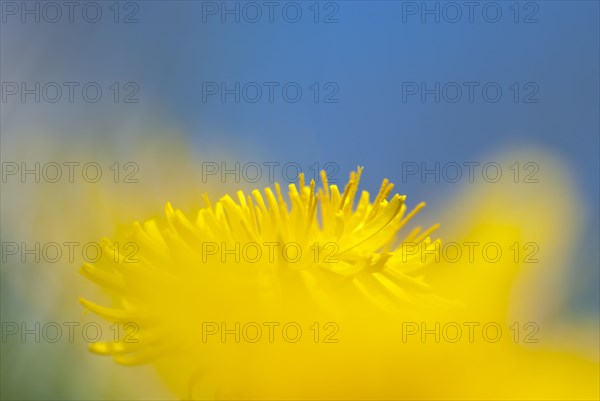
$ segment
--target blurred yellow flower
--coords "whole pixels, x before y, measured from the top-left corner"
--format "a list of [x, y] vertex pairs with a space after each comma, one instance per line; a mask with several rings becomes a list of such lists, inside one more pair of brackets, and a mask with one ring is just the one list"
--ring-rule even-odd
[[[441, 241], [428, 238], [438, 225], [425, 230], [418, 227], [399, 238], [398, 233], [424, 204], [407, 213], [403, 195], [388, 199], [393, 186], [385, 179], [373, 203], [364, 191], [353, 208], [362, 169], [352, 174], [343, 194], [322, 175], [323, 187], [316, 191], [314, 183], [289, 186], [290, 210], [279, 189], [252, 192], [253, 198], [237, 192], [237, 202], [227, 195], [213, 205], [208, 199], [194, 220], [166, 205], [166, 218], [137, 223], [113, 241], [105, 240], [102, 261], [82, 267], [82, 273], [112, 294], [113, 304], [110, 309], [82, 299], [86, 308], [124, 328], [120, 342], [93, 344], [92, 352], [111, 355], [121, 364], [152, 363], [179, 398], [194, 399], [599, 399], [599, 364], [588, 348], [582, 352], [569, 348], [570, 338], [558, 346], [549, 339], [560, 329], [551, 325], [551, 297], [560, 297], [561, 283], [544, 277], [559, 277], [578, 222], [567, 213], [577, 205], [567, 178], [554, 160], [544, 159], [545, 170], [539, 185], [518, 187], [508, 182], [482, 188], [476, 186], [441, 218], [452, 223], [445, 234], [451, 240], [478, 249], [468, 261], [455, 261], [440, 251]], [[581, 339], [599, 334], [574, 321], [568, 335]], [[482, 246], [492, 243], [506, 255], [499, 259], [480, 252]], [[140, 246], [132, 253], [121, 252], [127, 242]], [[539, 262], [528, 265], [525, 257]]]
[[[196, 192], [188, 187], [190, 181], [201, 182], [201, 161], [206, 155], [192, 152], [183, 135], [178, 132], [159, 128], [160, 123], [155, 122], [99, 135], [85, 135], [75, 129], [71, 132], [55, 132], [49, 127], [21, 127], [2, 137], [3, 163], [16, 164], [21, 172], [4, 178], [0, 192], [2, 203], [2, 243], [17, 243], [22, 250], [40, 248], [36, 255], [28, 255], [24, 264], [21, 251], [5, 259], [2, 264], [2, 321], [31, 322], [55, 322], [60, 325], [76, 322], [82, 327], [96, 317], [90, 315], [80, 320], [81, 306], [75, 300], [84, 292], [91, 297], [99, 296], [103, 292], [82, 276], [75, 274], [88, 256], [81, 251], [86, 244], [90, 244], [90, 257], [94, 255], [98, 239], [131, 224], [132, 220], [145, 218], [171, 200], [185, 210], [191, 209]], [[10, 353], [2, 346], [2, 360], [12, 367], [3, 371], [2, 388], [8, 398], [21, 397], [35, 398], [36, 393], [52, 387], [68, 366], [79, 366], [76, 372], [69, 372], [72, 384], [63, 388], [65, 394], [80, 399], [89, 393], [100, 399], [163, 398], [171, 394], [160, 381], [142, 387], [130, 383], [147, 382], [146, 375], [153, 373], [151, 367], [126, 371], [106, 370], [105, 361], [81, 350], [88, 342], [79, 331], [73, 338], [76, 343], [61, 341], [49, 344], [41, 354], [38, 343], [28, 341], [9, 344]], [[54, 375], [34, 374], [38, 387], [22, 389], [32, 381], [21, 374], [40, 359], [60, 362]], [[100, 179], [94, 182], [83, 175], [83, 166], [97, 164]], [[57, 244], [61, 255], [51, 262], [42, 251], [47, 244]], [[60, 178], [56, 182], [45, 177], [44, 166], [58, 165]], [[211, 149], [211, 156], [228, 160], [237, 157]], [[100, 377], [102, 381], [87, 381], [79, 378]], [[110, 339], [113, 334], [107, 326], [103, 332]], [[48, 175], [56, 174], [56, 169], [48, 169]], [[96, 175], [93, 167], [89, 169], [90, 176]], [[26, 176], [21, 175], [24, 170], [32, 171]], [[213, 186], [205, 185], [203, 190], [211, 190]], [[228, 190], [227, 185], [222, 185], [220, 190]]]
[[121, 364], [139, 364], [169, 353], [185, 352], [200, 369], [220, 371], [206, 365], [211, 351], [216, 353], [224, 364], [245, 364], [250, 361], [233, 354], [203, 347], [207, 329], [214, 330], [216, 320], [231, 325], [249, 322], [291, 321], [310, 320], [327, 313], [339, 320], [364, 301], [371, 301], [385, 310], [408, 309], [438, 303], [428, 287], [416, 274], [424, 264], [419, 253], [406, 254], [404, 244], [418, 244], [431, 252], [435, 244], [428, 238], [438, 225], [423, 231], [418, 227], [407, 233], [403, 241], [396, 243], [398, 232], [425, 206], [423, 202], [408, 214], [404, 196], [396, 194], [388, 201], [394, 185], [385, 180], [372, 204], [368, 192], [363, 190], [355, 210], [353, 206], [362, 171], [352, 173], [342, 194], [336, 185], [329, 185], [324, 171], [321, 175], [323, 186], [317, 191], [314, 179], [306, 186], [303, 173], [299, 177], [299, 187], [289, 184], [290, 209], [284, 200], [279, 184], [265, 190], [266, 200], [258, 189], [252, 192], [253, 198], [237, 191], [237, 203], [227, 194], [213, 206], [206, 195], [206, 204], [192, 221], [179, 211], [166, 204], [166, 221], [155, 219], [133, 225], [130, 233], [116, 243], [105, 239], [103, 257], [97, 264], [84, 264], [82, 274], [114, 294], [118, 307], [107, 308], [83, 299], [84, 306], [108, 320], [126, 325], [132, 322], [139, 324], [139, 342], [96, 343], [91, 347], [94, 352], [113, 355]]

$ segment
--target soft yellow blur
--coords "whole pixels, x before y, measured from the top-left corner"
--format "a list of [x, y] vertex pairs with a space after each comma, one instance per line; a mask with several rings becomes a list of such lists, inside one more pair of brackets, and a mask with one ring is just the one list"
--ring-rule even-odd
[[[27, 322], [27, 327], [33, 327], [35, 321], [42, 326], [55, 323], [64, 329], [60, 342], [38, 344], [32, 341], [20, 342], [20, 335], [12, 336], [4, 346], [11, 347], [11, 353], [5, 355], [12, 368], [3, 373], [3, 379], [10, 381], [27, 373], [30, 366], [43, 360], [49, 371], [55, 368], [71, 380], [70, 393], [85, 398], [167, 398], [172, 396], [158, 380], [148, 385], [148, 369], [127, 369], [113, 365], [108, 359], [101, 359], [86, 351], [88, 346], [81, 333], [81, 326], [93, 320], [93, 315], [84, 315], [77, 299], [83, 293], [101, 297], [103, 293], [79, 274], [79, 268], [84, 261], [83, 246], [114, 234], [133, 219], [150, 218], [169, 200], [175, 201], [184, 209], [198, 202], [201, 192], [216, 190], [201, 182], [201, 159], [196, 158], [183, 135], [155, 126], [144, 126], [124, 133], [110, 133], [96, 137], [83, 133], [55, 133], [50, 128], [33, 130], [20, 129], [2, 137], [2, 160], [33, 170], [38, 162], [41, 169], [50, 162], [62, 166], [62, 178], [56, 183], [48, 182], [41, 173], [37, 183], [34, 174], [28, 174], [22, 180], [21, 173], [6, 176], [2, 186], [2, 241], [23, 244], [28, 249], [52, 243], [59, 244], [63, 256], [51, 263], [39, 252], [37, 262], [34, 255], [28, 255], [23, 263], [20, 249], [16, 255], [3, 255], [7, 262], [2, 264], [2, 295], [3, 321]], [[96, 163], [102, 168], [102, 177], [96, 182], [89, 182], [82, 175], [82, 167], [87, 163]], [[80, 322], [73, 342], [68, 342], [67, 322]], [[68, 166], [63, 163], [76, 163], [72, 183], [68, 177]], [[113, 334], [107, 326], [103, 326], [103, 339]], [[71, 256], [65, 243], [74, 243]], [[211, 155], [216, 159], [226, 159], [228, 155]], [[34, 377], [34, 381], [50, 380], [46, 377]], [[51, 178], [55, 172], [51, 167], [47, 172]], [[93, 178], [94, 169], [90, 169], [88, 178]]]
[[[473, 399], [598, 399], [599, 391], [597, 348], [571, 347], [570, 342], [598, 338], [597, 326], [567, 321], [559, 315], [562, 278], [568, 275], [570, 253], [580, 226], [578, 195], [561, 163], [541, 153], [525, 152], [505, 155], [506, 160], [537, 160], [542, 167], [537, 184], [511, 183], [508, 179], [495, 184], [479, 183], [469, 187], [440, 220], [444, 228], [443, 243], [479, 243], [474, 260], [451, 263], [430, 253], [429, 266], [407, 267], [407, 272], [417, 271], [405, 285], [428, 283], [440, 299], [434, 306], [414, 305], [414, 298], [390, 311], [386, 290], [368, 292], [368, 297], [357, 297], [357, 292], [344, 292], [345, 280], [337, 282], [325, 271], [302, 283], [295, 272], [279, 274], [280, 283], [269, 282], [273, 275], [265, 274], [266, 282], [258, 282], [258, 288], [285, 288], [275, 297], [268, 293], [250, 294], [246, 280], [257, 280], [256, 275], [246, 263], [237, 273], [190, 264], [189, 239], [168, 237], [149, 260], [153, 270], [173, 269], [173, 275], [163, 272], [155, 283], [142, 271], [126, 279], [132, 292], [119, 295], [121, 284], [114, 275], [104, 277], [99, 269], [96, 279], [117, 287], [114, 306], [124, 314], [86, 303], [88, 307], [109, 320], [141, 322], [138, 344], [98, 346], [95, 352], [110, 353], [121, 363], [152, 362], [176, 394], [184, 399]], [[493, 263], [482, 256], [480, 245], [495, 242], [506, 255]], [[304, 334], [297, 342], [285, 340], [281, 328], [290, 322], [302, 328]], [[247, 341], [243, 329], [258, 324], [264, 333], [258, 342]], [[334, 292], [343, 307], [331, 309], [320, 303], [327, 291]], [[166, 220], [186, 234], [186, 220], [179, 217]], [[568, 324], [570, 336], [561, 343], [551, 340]], [[453, 342], [453, 332], [444, 330], [458, 326], [463, 330], [459, 341]], [[269, 341], [267, 324], [276, 323], [273, 342]], [[152, 308], [139, 307], [138, 299], [152, 299]], [[521, 251], [516, 261], [509, 250], [516, 242]], [[144, 230], [158, 233], [157, 228], [148, 225]], [[503, 334], [496, 339], [495, 328], [499, 327]], [[234, 331], [221, 337], [223, 328]], [[126, 274], [135, 274], [135, 265]], [[303, 291], [312, 288], [311, 297]], [[320, 330], [317, 338], [314, 327]]]

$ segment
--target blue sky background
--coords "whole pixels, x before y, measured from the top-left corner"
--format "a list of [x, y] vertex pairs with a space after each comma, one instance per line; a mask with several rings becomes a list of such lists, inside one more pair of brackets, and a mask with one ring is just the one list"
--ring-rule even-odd
[[[202, 24], [202, 2], [149, 2], [139, 2], [138, 24], [115, 24], [107, 17], [95, 25], [83, 22], [50, 24], [22, 24], [11, 15], [3, 26], [3, 81], [18, 73], [50, 80], [135, 81], [140, 87], [140, 104], [110, 109], [111, 115], [161, 119], [184, 130], [199, 149], [208, 150], [217, 142], [226, 142], [232, 150], [252, 160], [259, 154], [266, 160], [293, 160], [306, 163], [336, 161], [344, 173], [357, 164], [367, 164], [370, 177], [395, 176], [403, 161], [469, 161], [505, 144], [530, 143], [562, 154], [575, 169], [588, 198], [598, 200], [599, 96], [599, 67], [598, 2], [535, 2], [537, 23], [514, 23], [510, 2], [497, 2], [503, 13], [499, 23], [486, 22], [476, 8], [473, 23], [469, 23], [465, 13], [458, 23], [434, 22], [431, 16], [422, 24], [418, 16], [408, 16], [403, 24], [403, 2], [338, 2], [337, 23], [314, 23], [310, 2], [299, 2], [304, 14], [298, 23], [286, 23], [276, 10], [274, 23], [268, 23], [265, 14], [259, 23], [220, 21], [218, 16], [207, 16], [208, 22]], [[202, 82], [298, 82], [305, 90], [298, 104], [283, 102], [279, 91], [273, 104], [263, 100], [257, 103], [220, 101], [217, 95], [202, 103]], [[415, 96], [402, 103], [402, 82], [426, 82], [498, 82], [504, 91], [499, 103], [486, 103], [476, 91], [475, 102], [435, 103], [430, 95], [424, 104]], [[337, 104], [313, 103], [308, 86], [315, 82], [335, 82], [339, 88]], [[536, 104], [513, 103], [509, 86], [514, 82], [535, 82], [539, 88]], [[94, 107], [75, 104], [49, 110], [51, 115], [76, 111], [95, 121], [102, 118]], [[51, 124], [68, 126], [73, 120], [49, 118]], [[418, 183], [407, 183], [406, 191], [423, 191]], [[520, 19], [533, 10], [522, 7]]]
[[[599, 98], [599, 3], [595, 1], [548, 1], [519, 3], [518, 24], [515, 20], [514, 2], [491, 2], [490, 17], [498, 7], [503, 15], [493, 24], [483, 16], [484, 1], [474, 9], [473, 22], [469, 22], [468, 9], [461, 6], [462, 16], [455, 24], [444, 20], [445, 15], [452, 19], [454, 11], [441, 2], [349, 1], [319, 4], [319, 23], [314, 23], [314, 2], [294, 2], [303, 12], [298, 23], [286, 22], [282, 15], [283, 1], [275, 10], [273, 23], [269, 23], [266, 7], [257, 24], [243, 20], [245, 3], [239, 1], [240, 23], [235, 23], [234, 16], [208, 15], [206, 2], [182, 1], [137, 1], [137, 10], [122, 4], [120, 19], [134, 10], [137, 23], [113, 23], [109, 2], [101, 2], [104, 14], [99, 23], [88, 23], [76, 12], [73, 24], [64, 17], [57, 23], [20, 22], [19, 16], [2, 14], [2, 81], [98, 81], [106, 88], [113, 82], [135, 82], [139, 87], [138, 104], [89, 104], [82, 102], [39, 105], [7, 101], [3, 106], [3, 135], [10, 136], [11, 128], [33, 122], [60, 136], [75, 131], [82, 141], [145, 120], [181, 130], [203, 156], [224, 148], [241, 161], [295, 161], [305, 168], [316, 163], [336, 162], [341, 180], [357, 164], [366, 165], [365, 188], [375, 191], [382, 176], [400, 183], [399, 190], [415, 199], [429, 199], [432, 206], [442, 206], [438, 195], [452, 193], [458, 185], [410, 179], [401, 184], [403, 163], [489, 161], [484, 158], [498, 149], [535, 146], [557, 153], [570, 165], [591, 210], [589, 234], [598, 239], [600, 103]], [[299, 83], [304, 90], [299, 103], [284, 102], [279, 87], [273, 103], [266, 101], [266, 90], [258, 103], [234, 102], [231, 95], [224, 104], [217, 95], [202, 101], [203, 82], [260, 83], [272, 81]], [[431, 95], [424, 104], [416, 95], [402, 100], [402, 82], [439, 83], [479, 81], [473, 102], [466, 101], [466, 90], [458, 103], [434, 102]], [[314, 103], [309, 86], [319, 81], [323, 97], [328, 82], [336, 83], [338, 103]], [[537, 86], [536, 103], [514, 103], [509, 86], [518, 81], [523, 96], [531, 91], [523, 86], [531, 81]], [[486, 82], [497, 82], [504, 92], [497, 103], [485, 102], [480, 90]], [[439, 24], [433, 15], [405, 15], [412, 5], [441, 8]], [[322, 23], [326, 16], [333, 12], [337, 23]], [[538, 22], [523, 23], [527, 16]]]
[[[21, 23], [18, 16], [7, 15], [2, 27], [2, 80], [17, 81], [24, 76], [41, 81], [79, 80], [106, 83], [135, 81], [139, 87], [139, 104], [104, 104], [101, 113], [97, 104], [67, 103], [42, 106], [7, 102], [3, 108], [5, 136], [23, 120], [34, 120], [56, 132], [71, 132], [76, 125], [83, 141], [86, 135], [100, 136], [124, 124], [151, 120], [183, 131], [202, 155], [224, 147], [241, 161], [294, 161], [305, 167], [316, 163], [336, 162], [341, 180], [356, 164], [367, 165], [366, 188], [377, 189], [382, 175], [400, 183], [403, 162], [448, 163], [482, 160], [496, 149], [535, 146], [560, 154], [571, 167], [593, 213], [593, 227], [598, 228], [600, 123], [599, 118], [600, 54], [599, 3], [595, 1], [548, 1], [519, 3], [519, 23], [515, 23], [514, 2], [482, 2], [474, 9], [473, 22], [469, 22], [467, 7], [461, 6], [462, 16], [455, 24], [443, 20], [454, 12], [442, 2], [425, 2], [427, 8], [441, 8], [439, 24], [433, 15], [404, 15], [404, 11], [422, 2], [380, 1], [337, 1], [337, 9], [325, 2], [320, 3], [319, 23], [314, 23], [313, 2], [293, 2], [303, 11], [298, 23], [286, 22], [282, 15], [283, 6], [291, 2], [280, 2], [270, 24], [264, 5], [262, 18], [255, 24], [243, 20], [245, 2], [237, 2], [241, 13], [239, 24], [229, 14], [224, 24], [218, 15], [203, 15], [207, 1], [146, 1], [137, 3], [136, 24], [113, 23], [108, 1], [103, 3], [104, 16], [97, 24], [86, 23], [77, 12], [74, 24], [64, 18], [58, 23]], [[301, 100], [294, 104], [283, 101], [279, 90], [273, 104], [267, 101], [265, 91], [259, 103], [220, 101], [218, 94], [202, 102], [202, 82], [224, 82], [231, 86], [235, 82], [297, 82], [304, 88]], [[418, 95], [402, 101], [402, 82], [444, 83], [479, 81], [472, 104], [464, 96], [459, 103], [420, 101]], [[400, 188], [416, 198], [431, 198], [459, 187], [410, 179]], [[322, 96], [328, 91], [322, 86], [333, 81], [339, 89], [338, 103], [314, 103], [308, 86], [319, 81]], [[536, 103], [514, 103], [509, 86], [518, 81], [523, 96], [531, 91], [523, 86], [531, 81], [537, 85]], [[504, 91], [499, 102], [484, 102], [480, 89], [487, 82], [497, 82]], [[489, 4], [488, 16], [498, 7], [503, 13], [496, 24], [486, 21], [482, 11]], [[323, 19], [334, 10], [337, 23], [322, 23]], [[135, 10], [124, 5], [119, 18]], [[11, 107], [18, 107], [20, 113], [10, 113]], [[537, 23], [523, 23], [528, 16]]]

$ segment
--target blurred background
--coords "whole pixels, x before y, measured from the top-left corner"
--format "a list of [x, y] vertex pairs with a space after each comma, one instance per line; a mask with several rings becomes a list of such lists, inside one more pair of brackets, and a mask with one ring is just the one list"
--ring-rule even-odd
[[[323, 168], [343, 185], [351, 169], [364, 165], [363, 188], [376, 192], [383, 177], [389, 178], [412, 205], [427, 200], [426, 223], [442, 222], [441, 237], [451, 229], [442, 219], [471, 189], [513, 182], [507, 209], [538, 184], [550, 160], [562, 170], [573, 198], [572, 227], [554, 227], [569, 236], [565, 280], [561, 283], [565, 296], [553, 315], [590, 321], [596, 332], [599, 309], [600, 34], [598, 1], [481, 2], [469, 7], [460, 2], [353, 1], [244, 2], [167, 1], [79, 2], [72, 8], [59, 2], [1, 1], [0, 41], [2, 202], [1, 318], [2, 322], [1, 395], [5, 399], [168, 399], [174, 396], [154, 380], [145, 380], [151, 369], [124, 368], [87, 352], [80, 335], [73, 343], [63, 339], [55, 343], [7, 334], [13, 322], [33, 329], [36, 323], [82, 321], [82, 309], [76, 298], [95, 289], [78, 275], [81, 254], [69, 261], [65, 254], [55, 262], [14, 251], [8, 243], [29, 246], [76, 241], [84, 243], [112, 235], [119, 225], [160, 214], [166, 200], [185, 210], [192, 210], [205, 190], [217, 196], [235, 188], [251, 188], [294, 180], [297, 169], [310, 175]], [[63, 177], [54, 184], [54, 164], [61, 164]], [[68, 182], [66, 163], [74, 163], [74, 182]], [[103, 174], [94, 182], [97, 165]], [[223, 176], [225, 168], [238, 171]], [[84, 173], [85, 164], [97, 163]], [[36, 171], [22, 176], [24, 168]]]

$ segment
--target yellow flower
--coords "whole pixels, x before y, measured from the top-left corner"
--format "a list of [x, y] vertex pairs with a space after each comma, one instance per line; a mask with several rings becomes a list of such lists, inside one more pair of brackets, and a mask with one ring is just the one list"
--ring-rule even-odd
[[[227, 194], [213, 205], [205, 194], [205, 206], [191, 219], [167, 203], [165, 210], [166, 219], [155, 219], [135, 224], [116, 241], [103, 240], [103, 257], [98, 263], [83, 265], [82, 274], [112, 293], [114, 305], [110, 308], [82, 299], [85, 307], [109, 321], [123, 325], [127, 334], [118, 342], [92, 344], [92, 352], [111, 355], [121, 364], [154, 363], [179, 395], [191, 397], [257, 397], [283, 394], [259, 378], [266, 375], [277, 377], [279, 363], [308, 367], [316, 361], [300, 361], [310, 355], [324, 357], [338, 345], [333, 332], [351, 330], [379, 313], [414, 313], [445, 304], [433, 294], [420, 273], [427, 260], [422, 255], [435, 253], [436, 243], [428, 237], [438, 226], [423, 230], [418, 226], [398, 240], [398, 233], [426, 204], [421, 203], [408, 213], [404, 196], [394, 195], [389, 199], [394, 185], [384, 179], [378, 194], [372, 202], [367, 191], [362, 192], [355, 207], [362, 167], [350, 176], [343, 192], [328, 182], [325, 173], [321, 172], [322, 187], [317, 190], [313, 179], [307, 186], [301, 173], [298, 186], [289, 184], [289, 206], [284, 199], [279, 184], [248, 196], [237, 191], [237, 202]], [[302, 331], [302, 340], [290, 339], [290, 328]], [[320, 355], [322, 342], [329, 342], [327, 352]]]
[[[444, 222], [444, 243], [428, 239], [433, 229], [401, 230], [423, 205], [408, 213], [401, 195], [387, 199], [393, 187], [385, 180], [373, 203], [365, 192], [355, 201], [361, 170], [353, 174], [342, 193], [322, 175], [323, 187], [317, 191], [314, 184], [289, 187], [290, 206], [284, 202], [279, 186], [248, 198], [238, 192], [237, 203], [227, 196], [201, 209], [194, 220], [166, 205], [166, 219], [157, 218], [135, 226], [105, 246], [101, 262], [83, 267], [83, 273], [111, 293], [114, 304], [110, 309], [84, 300], [85, 307], [125, 328], [120, 342], [93, 344], [93, 352], [111, 355], [121, 364], [151, 363], [178, 397], [192, 399], [520, 399], [599, 399], [598, 321], [584, 322], [559, 314], [569, 273], [571, 256], [582, 215], [576, 189], [561, 163], [538, 152], [523, 152], [494, 160], [537, 160], [541, 168], [537, 185], [526, 185], [507, 180], [492, 184], [477, 184], [446, 209], [439, 219]], [[455, 262], [439, 247], [449, 244], [478, 244], [473, 259]], [[135, 263], [124, 263], [131, 255], [113, 251], [129, 241], [139, 245]], [[504, 257], [497, 259], [480, 252], [490, 242], [503, 251]], [[273, 262], [267, 256], [276, 243]], [[257, 250], [263, 251], [263, 258], [256, 260]]]

